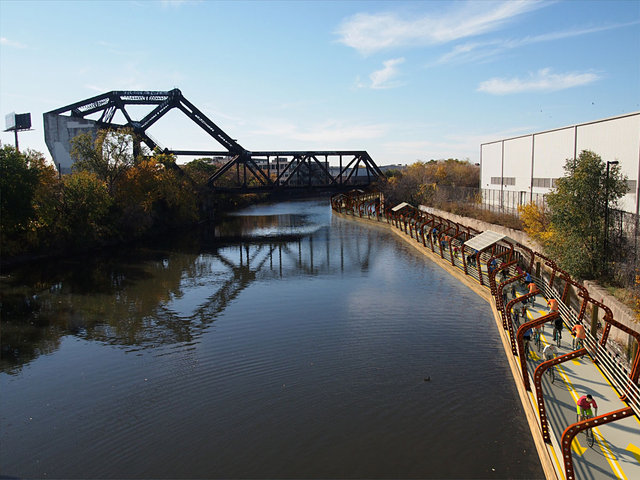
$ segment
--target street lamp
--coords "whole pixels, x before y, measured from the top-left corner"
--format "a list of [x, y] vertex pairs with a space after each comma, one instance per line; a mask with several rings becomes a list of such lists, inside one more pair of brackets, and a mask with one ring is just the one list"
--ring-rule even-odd
[[604, 271], [607, 272], [608, 270], [608, 233], [609, 211], [609, 181], [610, 165], [618, 165], [620, 161], [607, 161], [606, 171], [605, 190], [605, 206], [604, 245], [603, 253], [604, 267]]

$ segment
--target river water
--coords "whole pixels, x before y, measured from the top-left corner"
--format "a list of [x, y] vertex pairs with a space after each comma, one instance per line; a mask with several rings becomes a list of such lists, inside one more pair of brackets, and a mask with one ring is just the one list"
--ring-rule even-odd
[[121, 248], [101, 255], [43, 263], [2, 273], [2, 359], [0, 365], [0, 472], [1, 477], [76, 478], [539, 478], [543, 475], [488, 304], [388, 231], [332, 216], [328, 199], [252, 207], [203, 232], [185, 232], [153, 246]]

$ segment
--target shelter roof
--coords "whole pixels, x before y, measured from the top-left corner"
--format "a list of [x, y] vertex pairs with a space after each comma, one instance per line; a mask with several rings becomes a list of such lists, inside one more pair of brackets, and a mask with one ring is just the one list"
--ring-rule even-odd
[[411, 207], [413, 206], [405, 202], [403, 202], [390, 209], [394, 212], [397, 212], [406, 207]]
[[508, 236], [489, 230], [487, 230], [466, 241], [464, 245], [468, 247], [476, 250], [481, 251], [506, 238], [507, 240], [511, 240]]

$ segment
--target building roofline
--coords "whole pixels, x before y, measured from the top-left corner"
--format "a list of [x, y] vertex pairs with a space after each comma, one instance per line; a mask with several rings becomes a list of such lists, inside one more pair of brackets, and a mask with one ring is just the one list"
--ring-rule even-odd
[[529, 133], [507, 138], [500, 139], [492, 141], [481, 143], [480, 146], [488, 145], [505, 141], [513, 140], [528, 137], [534, 135], [538, 135], [558, 131], [590, 125], [604, 122], [614, 120], [620, 119], [633, 116], [640, 115], [640, 111], [637, 111], [629, 113], [582, 123], [576, 124], [535, 132]]

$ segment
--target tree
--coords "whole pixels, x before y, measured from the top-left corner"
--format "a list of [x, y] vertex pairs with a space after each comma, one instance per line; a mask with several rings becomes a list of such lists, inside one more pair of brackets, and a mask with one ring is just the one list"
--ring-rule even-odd
[[195, 188], [175, 164], [175, 158], [163, 154], [159, 154], [153, 157], [139, 161], [136, 165], [127, 170], [120, 180], [115, 199], [121, 213], [119, 221], [121, 232], [127, 236], [139, 237], [153, 228], [160, 229], [197, 221], [199, 212]]
[[3, 253], [10, 255], [21, 253], [33, 247], [42, 247], [41, 241], [47, 236], [42, 233], [41, 226], [45, 223], [50, 223], [56, 203], [53, 193], [58, 187], [59, 183], [57, 172], [53, 166], [46, 164], [44, 157], [40, 152], [30, 150], [20, 153], [10, 146], [5, 146], [0, 151], [0, 233]]
[[33, 199], [38, 182], [38, 171], [30, 167], [27, 157], [19, 152], [15, 148], [5, 145], [0, 151], [0, 217], [3, 236], [11, 236], [27, 229], [29, 223], [34, 217]]
[[95, 173], [82, 171], [64, 177], [64, 186], [62, 194], [61, 216], [59, 224], [62, 234], [69, 243], [84, 246], [92, 246], [95, 242], [110, 236], [111, 232], [111, 225], [108, 219], [108, 215], [113, 202], [106, 185]]
[[417, 162], [410, 165], [401, 172], [389, 177], [382, 188], [385, 195], [391, 202], [407, 201], [413, 204], [435, 205], [445, 202], [456, 201], [461, 198], [459, 187], [472, 187], [477, 188], [479, 183], [479, 168], [468, 162], [450, 158], [445, 160], [432, 160], [428, 162]]
[[610, 254], [604, 251], [605, 219], [606, 208], [615, 208], [618, 200], [627, 192], [626, 177], [622, 175], [618, 165], [611, 166], [608, 179], [606, 173], [607, 165], [596, 153], [584, 150], [577, 159], [568, 159], [564, 167], [565, 176], [557, 180], [555, 188], [546, 198], [549, 211], [549, 231], [553, 232], [544, 244], [545, 249], [560, 266], [576, 277], [588, 279], [599, 277], [606, 273], [605, 260]]
[[98, 131], [94, 138], [90, 132], [78, 135], [71, 140], [72, 146], [71, 154], [76, 161], [73, 168], [77, 171], [85, 171], [95, 173], [99, 179], [105, 182], [110, 193], [114, 193], [114, 187], [116, 183], [128, 169], [134, 165], [136, 160], [133, 153], [133, 144], [135, 140], [132, 130], [126, 129], [116, 131], [105, 129]]

